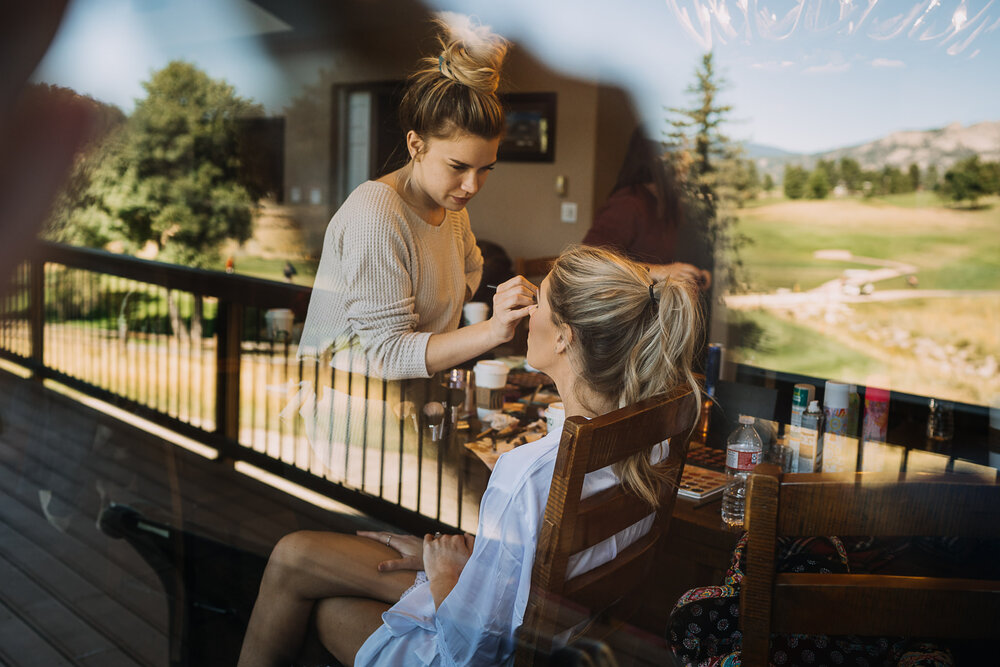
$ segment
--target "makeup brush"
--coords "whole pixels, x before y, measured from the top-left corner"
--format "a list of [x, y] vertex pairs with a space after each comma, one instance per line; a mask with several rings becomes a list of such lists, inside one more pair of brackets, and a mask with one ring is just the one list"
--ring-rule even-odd
[[443, 422], [445, 414], [444, 406], [440, 402], [432, 401], [423, 406], [423, 412], [425, 420], [431, 431], [431, 437], [433, 441], [439, 440], [443, 434]]
[[419, 432], [419, 425], [416, 411], [414, 403], [410, 401], [405, 401], [396, 404], [393, 409], [394, 413], [398, 419], [402, 420], [411, 419], [415, 432]]

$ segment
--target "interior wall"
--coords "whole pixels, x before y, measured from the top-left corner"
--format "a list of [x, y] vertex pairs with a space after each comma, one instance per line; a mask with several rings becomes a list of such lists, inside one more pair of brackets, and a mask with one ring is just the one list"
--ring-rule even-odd
[[[565, 246], [579, 241], [589, 225], [593, 210], [594, 141], [596, 131], [597, 86], [592, 83], [568, 79], [551, 71], [523, 52], [516, 49], [511, 53], [505, 72], [505, 90], [518, 93], [553, 92], [557, 94], [555, 162], [543, 163], [501, 161], [490, 175], [485, 186], [468, 205], [473, 229], [477, 237], [500, 244], [511, 258], [555, 255]], [[562, 202], [577, 203], [577, 223], [566, 223], [559, 221]], [[562, 197], [555, 191], [558, 176], [565, 177], [566, 195]]]

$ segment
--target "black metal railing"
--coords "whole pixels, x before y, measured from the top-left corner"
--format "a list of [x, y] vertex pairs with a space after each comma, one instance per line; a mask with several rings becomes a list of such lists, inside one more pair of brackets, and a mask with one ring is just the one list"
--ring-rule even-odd
[[[470, 472], [455, 437], [433, 441], [419, 418], [421, 405], [444, 398], [446, 391], [437, 379], [385, 383], [361, 374], [332, 369], [327, 360], [296, 359], [296, 333], [305, 317], [311, 290], [302, 286], [148, 261], [101, 251], [42, 242], [32, 257], [14, 270], [0, 305], [0, 356], [28, 368], [37, 380], [53, 379], [216, 448], [222, 461], [245, 461], [413, 531], [448, 529], [475, 530], [479, 504], [465, 476]], [[484, 471], [472, 470], [480, 482]]]

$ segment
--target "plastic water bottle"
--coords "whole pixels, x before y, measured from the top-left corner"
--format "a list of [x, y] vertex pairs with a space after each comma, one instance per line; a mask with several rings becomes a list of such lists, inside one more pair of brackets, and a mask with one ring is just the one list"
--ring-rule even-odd
[[727, 526], [738, 527], [743, 525], [744, 519], [747, 477], [754, 466], [762, 462], [763, 456], [762, 442], [754, 427], [754, 420], [752, 416], [741, 415], [739, 419], [740, 427], [731, 434], [727, 441], [726, 471], [728, 483], [723, 496], [721, 516]]

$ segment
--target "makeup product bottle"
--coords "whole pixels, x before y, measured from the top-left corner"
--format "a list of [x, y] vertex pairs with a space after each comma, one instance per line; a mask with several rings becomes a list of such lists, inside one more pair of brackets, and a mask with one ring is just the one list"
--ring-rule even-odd
[[811, 401], [807, 410], [802, 416], [801, 423], [801, 437], [798, 450], [796, 470], [800, 473], [822, 472], [822, 467], [824, 440], [824, 415], [820, 408], [817, 400]]
[[865, 392], [865, 408], [862, 435], [862, 442], [885, 442], [887, 433], [889, 397], [889, 390], [873, 387], [868, 387]]

